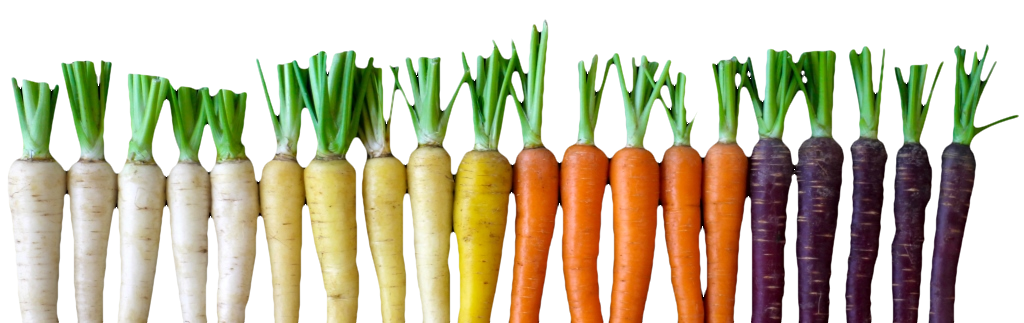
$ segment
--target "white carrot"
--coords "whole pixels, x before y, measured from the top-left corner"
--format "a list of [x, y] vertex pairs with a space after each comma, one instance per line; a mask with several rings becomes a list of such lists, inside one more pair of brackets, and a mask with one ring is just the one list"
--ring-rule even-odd
[[74, 236], [75, 294], [78, 322], [99, 322], [103, 320], [103, 295], [108, 243], [113, 211], [117, 201], [117, 175], [104, 157], [104, 118], [111, 66], [110, 62], [101, 62], [99, 82], [94, 62], [80, 61], [62, 65], [64, 76], [77, 133], [81, 148], [81, 159], [68, 170], [68, 193], [70, 197], [71, 222]]
[[165, 78], [130, 73], [128, 83], [129, 87], [132, 136], [126, 163], [118, 177], [118, 198], [121, 268], [121, 280], [118, 322], [148, 322], [156, 268], [163, 209], [166, 203], [166, 190], [164, 173], [152, 158], [152, 142], [156, 124], [169, 87]]
[[266, 164], [259, 184], [261, 209], [269, 251], [274, 294], [275, 322], [298, 322], [300, 293], [301, 263], [302, 210], [305, 200], [303, 169], [296, 161], [297, 146], [301, 121], [302, 100], [296, 72], [297, 62], [277, 65], [281, 106], [280, 115], [275, 114], [261, 69], [260, 74], [277, 141], [277, 152], [275, 158]]
[[219, 322], [245, 322], [245, 308], [249, 298], [256, 251], [255, 246], [256, 222], [260, 212], [259, 193], [252, 164], [246, 156], [241, 140], [246, 104], [246, 93], [237, 94], [227, 90], [221, 90], [212, 98], [204, 89], [202, 96], [204, 100], [203, 109], [206, 113], [217, 149], [217, 162], [210, 175], [212, 206], [211, 211], [217, 234], [219, 275], [218, 279], [217, 310]]
[[174, 134], [180, 152], [178, 162], [167, 177], [167, 202], [170, 215], [171, 239], [183, 322], [195, 323], [206, 322], [206, 288], [209, 257], [208, 252], [208, 230], [211, 206], [210, 185], [210, 175], [200, 163], [198, 157], [198, 152], [207, 120], [202, 108], [201, 90], [181, 86], [177, 90], [169, 93]]
[[8, 192], [13, 224], [20, 306], [22, 322], [57, 322], [58, 270], [63, 211], [63, 197], [67, 190], [65, 170], [49, 154], [50, 135], [59, 86], [50, 91], [49, 84], [24, 80], [21, 88], [13, 77], [14, 94], [23, 138], [23, 155], [10, 167]]

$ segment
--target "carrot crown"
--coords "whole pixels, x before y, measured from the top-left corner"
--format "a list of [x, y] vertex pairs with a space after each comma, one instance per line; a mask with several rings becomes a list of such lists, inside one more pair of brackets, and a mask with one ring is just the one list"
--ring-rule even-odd
[[[366, 68], [357, 68], [359, 75], [355, 105], [357, 109], [362, 111], [361, 125], [358, 129], [358, 137], [362, 140], [367, 153], [371, 158], [391, 156], [390, 145], [390, 119], [393, 108], [394, 90], [393, 88], [392, 104], [386, 120], [383, 113], [383, 100], [382, 69], [373, 66], [373, 58], [370, 58]], [[397, 69], [393, 72], [397, 75]]]
[[966, 50], [957, 46], [955, 52], [957, 59], [954, 117], [954, 127], [953, 142], [965, 145], [969, 145], [977, 134], [986, 129], [1000, 123], [1017, 117], [1017, 115], [1010, 116], [981, 127], [974, 127], [974, 121], [977, 108], [983, 90], [996, 64], [991, 67], [988, 75], [982, 80], [981, 73], [987, 57], [988, 45], [980, 62], [975, 51], [971, 70], [969, 74], [965, 71]]
[[713, 65], [717, 87], [720, 120], [719, 125], [719, 142], [724, 143], [735, 143], [738, 123], [738, 113], [740, 97], [740, 90], [744, 87], [743, 83], [736, 85], [736, 76], [749, 69], [747, 63], [740, 63], [735, 56], [729, 60], [722, 60], [718, 63]]
[[690, 146], [690, 137], [693, 121], [687, 121], [685, 105], [684, 104], [686, 77], [683, 73], [677, 73], [677, 80], [674, 85], [670, 79], [666, 82], [665, 86], [669, 88], [671, 99], [671, 107], [665, 104], [663, 98], [659, 98], [664, 106], [668, 119], [674, 135], [674, 145], [685, 146]]
[[215, 96], [209, 96], [209, 90], [204, 88], [200, 91], [203, 98], [203, 110], [207, 116], [217, 151], [217, 162], [246, 159], [244, 145], [240, 142], [243, 129], [246, 109], [246, 92], [237, 94], [229, 90], [220, 89]]
[[[515, 66], [511, 62], [518, 59], [514, 44], [510, 60], [502, 57], [495, 43], [491, 56], [486, 59], [479, 55], [477, 59], [477, 79], [468, 78], [466, 82], [469, 86], [473, 109], [474, 132], [476, 137], [475, 150], [496, 150], [499, 142], [505, 103], [511, 87], [511, 81]], [[469, 73], [469, 65], [464, 52], [462, 58], [465, 72]]]
[[43, 160], [52, 159], [49, 149], [50, 138], [54, 113], [60, 86], [56, 86], [51, 90], [46, 82], [40, 83], [26, 80], [22, 81], [23, 86], [19, 87], [16, 79], [12, 77], [12, 82], [23, 142], [23, 153], [22, 158], [28, 160]]
[[165, 78], [154, 76], [135, 74], [129, 74], [128, 81], [130, 101], [130, 109], [132, 136], [129, 146], [127, 159], [134, 162], [149, 163], [153, 162], [152, 151], [152, 143], [156, 124], [168, 92], [170, 88], [169, 81]]
[[926, 102], [921, 105], [927, 72], [928, 65], [912, 65], [910, 68], [909, 81], [905, 81], [900, 67], [895, 68], [901, 100], [904, 139], [908, 143], [919, 143], [928, 111], [933, 92], [943, 65], [944, 64], [940, 63], [934, 80]]
[[788, 110], [800, 87], [801, 80], [798, 66], [793, 62], [791, 54], [787, 51], [780, 51], [768, 50], [767, 57], [768, 61], [766, 65], [767, 81], [765, 93], [765, 101], [760, 99], [752, 65], [749, 58], [746, 63], [746, 74], [743, 80], [752, 101], [760, 137], [767, 138], [781, 139], [784, 131], [784, 124]]
[[540, 33], [534, 24], [531, 36], [530, 59], [530, 73], [524, 71], [518, 60], [513, 61], [516, 70], [520, 75], [521, 84], [524, 94], [524, 101], [519, 101], [514, 90], [510, 89], [514, 104], [518, 113], [523, 136], [524, 148], [533, 148], [542, 147], [541, 130], [546, 53], [548, 40], [548, 26], [546, 20]]
[[[173, 91], [169, 90], [169, 98], [171, 107], [172, 123], [175, 139], [179, 148], [179, 161], [194, 162], [198, 162], [198, 151], [200, 147], [205, 126], [207, 123], [207, 117], [203, 110], [203, 97], [201, 93], [208, 92], [207, 87], [200, 90], [183, 86]], [[169, 82], [166, 86], [170, 87]]]
[[626, 118], [627, 142], [627, 147], [643, 148], [643, 142], [651, 110], [655, 102], [659, 98], [660, 90], [668, 78], [668, 72], [672, 61], [667, 61], [659, 79], [656, 83], [651, 76], [656, 73], [659, 65], [657, 62], [649, 62], [646, 57], [642, 55], [640, 66], [636, 65], [636, 59], [632, 59], [632, 78], [634, 82], [632, 91], [627, 90], [619, 56], [615, 54], [612, 59], [616, 67], [618, 73]]
[[270, 116], [277, 142], [277, 149], [276, 154], [294, 158], [297, 153], [297, 146], [301, 124], [301, 112], [303, 108], [302, 94], [300, 88], [301, 83], [300, 74], [295, 72], [298, 68], [298, 63], [294, 61], [284, 64], [277, 64], [278, 85], [280, 105], [280, 113], [275, 113], [260, 64], [257, 59], [258, 68]]
[[[471, 78], [468, 70], [463, 76], [451, 100], [445, 109], [441, 111], [440, 100], [440, 58], [430, 58], [422, 57], [418, 59], [419, 73], [413, 67], [412, 59], [407, 57], [406, 61], [412, 93], [414, 98], [414, 104], [408, 104], [407, 97], [398, 80], [398, 67], [391, 67], [395, 77], [395, 88], [403, 94], [412, 117], [412, 121], [419, 145], [430, 145], [441, 146], [444, 140], [453, 105], [463, 83]], [[392, 106], [396, 94], [392, 93]]]
[[77, 61], [69, 64], [62, 63], [62, 69], [67, 89], [74, 122], [81, 149], [81, 158], [99, 160], [104, 159], [104, 142], [103, 138], [105, 109], [112, 63], [103, 61], [101, 63], [100, 79], [98, 81], [94, 63], [87, 61]]
[[861, 54], [857, 54], [855, 50], [851, 50], [850, 55], [850, 60], [857, 93], [860, 113], [860, 136], [866, 138], [873, 139], [877, 138], [882, 87], [882, 82], [884, 75], [884, 65], [885, 51], [883, 50], [882, 60], [880, 69], [879, 84], [878, 91], [875, 93], [873, 83], [871, 54], [869, 49], [865, 45]]
[[586, 68], [584, 61], [580, 61], [578, 65], [579, 73], [580, 99], [580, 118], [578, 140], [578, 144], [590, 145], [594, 145], [594, 134], [601, 100], [608, 73], [613, 62], [609, 60], [606, 66], [603, 78], [599, 89], [595, 91], [596, 81], [597, 77], [596, 68], [599, 56], [595, 55], [592, 60], [589, 72]]
[[834, 82], [836, 54], [832, 51], [813, 51], [803, 53], [799, 60], [803, 76], [807, 79], [806, 83], [801, 83], [801, 88], [804, 92], [808, 108], [813, 137], [832, 137], [832, 118]]
[[326, 159], [335, 158], [344, 159], [353, 139], [356, 135], [360, 119], [360, 110], [355, 107], [354, 100], [357, 91], [356, 84], [359, 73], [355, 65], [356, 54], [353, 50], [335, 54], [329, 72], [327, 68], [325, 52], [321, 51], [310, 58], [310, 68], [300, 69], [296, 63], [292, 68], [297, 77], [304, 104], [310, 110], [310, 114], [318, 141], [317, 158]]

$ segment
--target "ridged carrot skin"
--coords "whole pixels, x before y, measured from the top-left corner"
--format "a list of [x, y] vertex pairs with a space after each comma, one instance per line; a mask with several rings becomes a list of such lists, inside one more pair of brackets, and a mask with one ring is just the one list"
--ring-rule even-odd
[[556, 215], [559, 199], [559, 163], [552, 152], [543, 147], [525, 149], [519, 154], [513, 167], [513, 192], [516, 198], [515, 253], [513, 272], [512, 292], [510, 322], [539, 322], [542, 296], [547, 266], [548, 255], [555, 225]]
[[600, 304], [597, 260], [599, 248], [602, 203], [609, 172], [609, 160], [602, 150], [593, 145], [575, 144], [566, 149], [561, 166], [560, 189], [563, 220], [562, 257], [571, 322], [584, 323], [595, 323], [604, 322]]
[[704, 322], [703, 296], [700, 276], [701, 272], [699, 238], [702, 225], [701, 206], [703, 165], [701, 157], [698, 152], [688, 145], [674, 145], [666, 151], [661, 164], [661, 199], [663, 210], [666, 242], [672, 274], [671, 278], [677, 307], [678, 322]]
[[712, 146], [706, 154], [703, 187], [704, 211], [704, 224], [708, 264], [707, 289], [704, 300], [706, 322], [733, 322], [738, 266], [739, 239], [741, 232], [745, 201], [747, 194], [747, 186], [748, 158], [736, 143], [719, 143]]
[[797, 245], [799, 318], [799, 322], [829, 322], [829, 296], [832, 259], [842, 180], [843, 148], [830, 137], [812, 137], [804, 142], [798, 151], [797, 179], [798, 187]]
[[923, 266], [922, 251], [925, 238], [926, 207], [930, 199], [931, 192], [932, 170], [928, 158], [927, 150], [920, 143], [905, 143], [898, 153], [896, 163], [894, 211], [896, 232], [891, 248], [892, 268], [893, 323], [911, 323], [918, 322], [918, 308], [920, 301], [921, 274]]
[[855, 322], [864, 323], [871, 322], [871, 283], [879, 250], [879, 239], [881, 224], [881, 215], [884, 189], [883, 184], [887, 155], [884, 144], [880, 140], [861, 137], [850, 148], [853, 167], [853, 211], [851, 229], [851, 243], [846, 284], [846, 308], [847, 322]]
[[642, 322], [649, 289], [654, 253], [657, 224], [657, 212], [660, 194], [660, 173], [659, 166], [652, 153], [642, 148], [627, 147], [618, 151], [611, 160], [610, 175], [613, 203], [614, 261], [612, 297], [610, 322]]
[[931, 271], [929, 323], [954, 322], [954, 310], [956, 275], [974, 183], [976, 166], [975, 158], [970, 146], [952, 142], [942, 153], [942, 170], [933, 254]]
[[794, 170], [791, 151], [779, 138], [761, 138], [754, 147], [750, 159], [750, 174], [749, 187], [751, 203], [752, 263], [752, 323], [782, 322], [782, 311], [785, 280], [784, 260], [786, 239], [785, 232], [788, 218], [786, 209]]

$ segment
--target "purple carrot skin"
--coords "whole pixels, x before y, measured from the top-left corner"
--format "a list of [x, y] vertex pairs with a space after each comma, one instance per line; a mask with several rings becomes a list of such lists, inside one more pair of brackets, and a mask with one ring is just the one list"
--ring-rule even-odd
[[927, 151], [920, 143], [905, 143], [898, 153], [896, 159], [896, 173], [894, 210], [896, 231], [891, 250], [892, 260], [893, 323], [912, 323], [918, 321], [918, 310], [920, 294], [922, 263], [922, 249], [925, 238], [924, 226], [925, 220], [925, 209], [930, 199], [932, 175], [932, 169], [928, 159]]

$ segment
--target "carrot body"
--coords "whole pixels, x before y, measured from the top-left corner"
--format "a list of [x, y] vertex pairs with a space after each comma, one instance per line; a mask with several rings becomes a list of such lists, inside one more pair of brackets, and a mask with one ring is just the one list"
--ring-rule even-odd
[[218, 162], [210, 172], [211, 193], [211, 214], [217, 235], [218, 251], [218, 271], [217, 310], [218, 322], [245, 322], [245, 309], [249, 299], [256, 254], [255, 238], [257, 229], [256, 221], [260, 213], [259, 192], [252, 163], [246, 158]]
[[510, 322], [539, 322], [541, 301], [545, 278], [549, 251], [554, 229], [559, 196], [559, 167], [557, 159], [548, 149], [542, 147], [525, 149], [519, 154], [513, 169], [513, 189], [516, 199], [516, 232]]
[[267, 163], [263, 169], [261, 180], [258, 184], [261, 212], [263, 219], [269, 252], [272, 277], [275, 322], [279, 323], [299, 321], [302, 232], [302, 209], [305, 203], [305, 195], [303, 177], [303, 169], [292, 156], [278, 154], [274, 159]]
[[602, 150], [592, 145], [575, 144], [566, 150], [561, 167], [560, 186], [561, 202], [563, 210], [563, 231], [562, 245], [563, 267], [571, 321], [581, 323], [604, 322], [600, 306], [597, 260], [599, 252], [602, 200], [608, 180], [609, 160]]
[[739, 242], [747, 188], [748, 158], [736, 143], [720, 143], [711, 146], [706, 156], [703, 186], [704, 210], [704, 221], [708, 268], [707, 279], [707, 290], [705, 294], [705, 312], [706, 322], [733, 322], [737, 279]]
[[359, 278], [356, 262], [357, 225], [356, 218], [356, 173], [351, 164], [343, 159], [316, 158], [304, 169], [304, 181], [307, 203], [309, 208], [314, 242], [320, 263], [327, 299], [327, 322], [355, 322], [358, 308]]
[[19, 159], [12, 164], [9, 174], [9, 198], [14, 230], [14, 242], [17, 259], [17, 280], [22, 322], [57, 322], [58, 278], [64, 199], [67, 178], [64, 170], [54, 159], [42, 160]]
[[172, 244], [179, 298], [181, 305], [182, 320], [186, 322], [207, 322], [206, 294], [209, 257], [209, 225], [211, 210], [211, 195], [210, 173], [197, 162], [180, 162], [172, 168], [167, 178], [167, 201], [169, 213]]
[[109, 163], [102, 159], [91, 160], [83, 158], [68, 170], [68, 192], [70, 204], [72, 227], [74, 233], [75, 263], [75, 297], [78, 320], [84, 322], [103, 321], [103, 294], [108, 245], [113, 211], [117, 201], [117, 177]]
[[610, 322], [641, 322], [647, 299], [653, 262], [657, 223], [657, 213], [660, 191], [660, 172], [658, 163], [650, 152], [642, 148], [627, 147], [618, 151], [611, 160], [610, 174], [613, 202], [614, 262], [612, 300], [610, 315]]
[[704, 314], [700, 262], [699, 235], [701, 230], [702, 160], [698, 152], [689, 146], [675, 145], [666, 151], [661, 166], [661, 199], [663, 206], [665, 235], [671, 269], [671, 275], [677, 308], [678, 322], [704, 322]]
[[942, 153], [942, 168], [938, 208], [936, 218], [936, 227], [931, 270], [929, 323], [954, 323], [955, 286], [959, 260], [962, 249], [964, 236], [976, 172], [976, 160], [970, 146], [958, 143], [950, 143]]
[[751, 201], [752, 267], [752, 323], [773, 323], [782, 322], [782, 305], [785, 281], [785, 269], [784, 264], [785, 254], [787, 214], [786, 210], [794, 170], [791, 151], [779, 138], [762, 137], [753, 149], [750, 157], [749, 192]]
[[799, 323], [829, 322], [830, 286], [831, 268], [838, 212], [839, 196], [842, 181], [843, 149], [830, 137], [812, 137], [804, 142], [798, 150], [797, 179], [798, 187], [797, 248], [798, 276]]
[[917, 323], [920, 300], [920, 291], [923, 262], [923, 246], [925, 238], [926, 207], [930, 200], [932, 189], [932, 168], [929, 162], [927, 150], [920, 143], [905, 143], [897, 155], [894, 206], [895, 233], [891, 249], [892, 266], [893, 323]]
[[165, 178], [161, 170], [155, 163], [147, 162], [128, 161], [118, 176], [118, 200], [121, 264], [121, 279], [119, 313], [119, 322], [148, 322], [155, 277], [163, 212], [166, 201], [166, 189]]
[[851, 228], [851, 242], [846, 285], [846, 307], [847, 323], [871, 323], [871, 282], [878, 253], [883, 195], [883, 182], [887, 155], [884, 144], [880, 140], [861, 137], [850, 148], [853, 167], [853, 212]]
[[406, 168], [412, 218], [417, 281], [420, 294], [423, 323], [450, 323], [450, 272], [448, 262], [450, 251], [450, 238], [453, 231], [452, 226], [454, 190], [454, 181], [451, 169], [451, 157], [441, 146], [420, 145], [411, 155]]
[[369, 158], [365, 163], [362, 181], [362, 193], [366, 228], [380, 293], [382, 323], [405, 322], [406, 274], [403, 252], [403, 202], [407, 187], [406, 168], [399, 159], [389, 155]]

